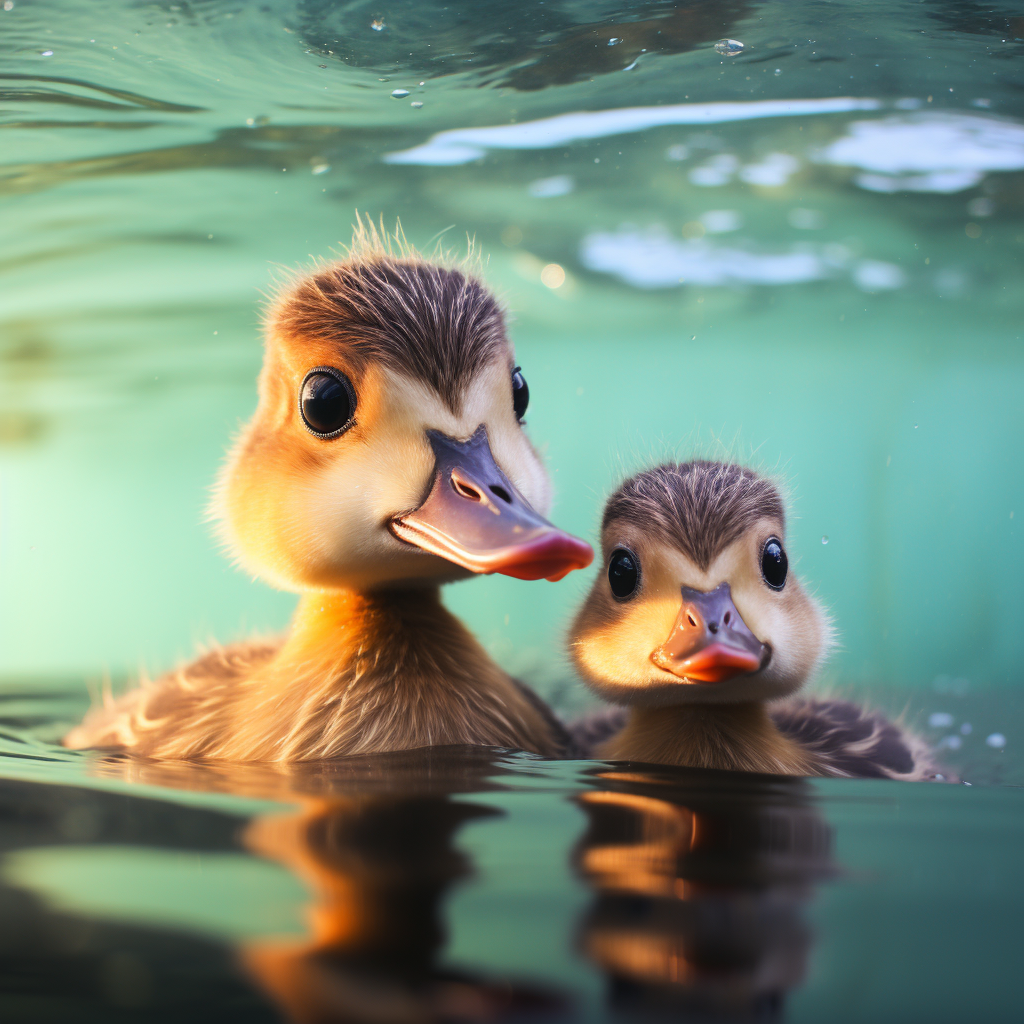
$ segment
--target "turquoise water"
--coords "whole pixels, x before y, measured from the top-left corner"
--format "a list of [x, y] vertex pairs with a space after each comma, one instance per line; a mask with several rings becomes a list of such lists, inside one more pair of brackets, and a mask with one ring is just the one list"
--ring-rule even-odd
[[[4, 802], [0, 999], [10, 1019], [267, 1015], [298, 1011], [268, 981], [268, 943], [291, 941], [291, 965], [310, 960], [318, 906], [375, 858], [356, 825], [376, 812], [393, 872], [369, 890], [384, 926], [329, 955], [351, 1006], [383, 1005], [394, 1020], [551, 1015], [576, 1020], [647, 1012], [824, 1019], [1012, 1019], [1021, 887], [1012, 866], [1020, 827], [1024, 545], [1022, 262], [1024, 255], [1024, 21], [1009, 3], [498, 3], [15, 1], [0, 5], [0, 496], [0, 797]], [[602, 767], [466, 754], [435, 758], [436, 790], [409, 783], [422, 764], [340, 768], [312, 782], [94, 764], [52, 746], [101, 684], [165, 669], [206, 642], [283, 629], [294, 600], [240, 574], [219, 553], [204, 518], [209, 486], [229, 439], [254, 408], [260, 302], [283, 273], [346, 243], [356, 209], [401, 225], [414, 245], [479, 246], [487, 279], [504, 298], [532, 396], [528, 428], [554, 476], [557, 523], [593, 540], [603, 497], [627, 469], [670, 454], [730, 453], [779, 476], [791, 497], [790, 549], [797, 571], [834, 614], [842, 641], [819, 684], [907, 715], [973, 787], [755, 781], [666, 774], [607, 779]], [[450, 587], [446, 598], [500, 662], [569, 712], [590, 703], [562, 655], [562, 633], [590, 578], [581, 572], [556, 585], [487, 577]], [[741, 849], [722, 852], [721, 903], [709, 910], [701, 858], [645, 861], [638, 837], [734, 813]], [[294, 835], [275, 846], [255, 822], [310, 810], [310, 791], [346, 854], [328, 871], [321, 848]], [[693, 950], [729, 965], [735, 984], [716, 987], [691, 961]], [[619, 836], [621, 879], [585, 866]], [[766, 851], [747, 824], [793, 835]], [[407, 898], [410, 946], [394, 948]], [[761, 936], [743, 955], [728, 945], [739, 933]], [[733, 57], [713, 49], [720, 38], [744, 44]]]

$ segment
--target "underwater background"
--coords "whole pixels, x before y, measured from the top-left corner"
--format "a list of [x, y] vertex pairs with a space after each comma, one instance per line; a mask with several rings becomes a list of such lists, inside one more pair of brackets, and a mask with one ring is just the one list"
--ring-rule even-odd
[[[149, 778], [91, 764], [51, 745], [102, 685], [165, 670], [208, 643], [284, 629], [295, 600], [239, 573], [219, 551], [206, 515], [210, 487], [231, 438], [254, 409], [261, 305], [287, 273], [343, 249], [358, 211], [401, 229], [420, 250], [477, 248], [485, 280], [501, 294], [531, 396], [527, 427], [555, 480], [553, 522], [594, 542], [604, 497], [630, 470], [656, 459], [704, 454], [742, 459], [782, 480], [791, 504], [787, 546], [799, 574], [835, 617], [840, 642], [818, 685], [905, 715], [974, 789], [815, 781], [799, 791], [745, 790], [735, 799], [808, 838], [764, 870], [745, 861], [729, 883], [784, 893], [847, 872], [813, 910], [821, 943], [791, 1009], [795, 1019], [1020, 1019], [1013, 986], [1024, 894], [1013, 863], [1021, 837], [1024, 727], [1024, 459], [1024, 18], [1015, 4], [943, 0], [758, 2], [291, 0], [3, 0], [0, 4], [0, 673], [5, 844], [0, 994], [13, 1018], [192, 1010], [211, 990], [155, 965], [220, 963], [232, 979], [239, 936], [301, 932], [308, 877], [237, 841], [237, 825], [293, 799], [275, 783]], [[448, 832], [433, 834], [435, 879], [478, 879], [445, 905], [448, 959], [537, 980], [508, 1011], [594, 1019], [624, 1004], [601, 996], [608, 959], [578, 931], [594, 883], [585, 852], [605, 835], [586, 798], [596, 770], [513, 759], [438, 770], [442, 792], [473, 791], [488, 811], [449, 818], [461, 798], [440, 800]], [[597, 566], [555, 585], [489, 577], [449, 586], [445, 598], [500, 663], [569, 713], [592, 705], [563, 654], [563, 633]], [[56, 963], [100, 979], [96, 1004], [47, 990]], [[489, 1007], [486, 984], [466, 1003], [448, 993], [424, 1019], [475, 1019]], [[663, 803], [708, 814], [707, 780], [670, 780]], [[202, 1013], [274, 1014], [226, 982]], [[830, 823], [834, 847], [801, 826], [811, 807]], [[649, 811], [650, 779], [621, 799], [640, 818]], [[319, 780], [297, 788], [336, 794], [357, 783]], [[22, 945], [40, 950], [35, 966], [9, 967]], [[775, 920], [790, 952], [801, 946], [785, 914]], [[181, 933], [213, 945], [167, 951]], [[459, 861], [445, 845], [459, 825]]]

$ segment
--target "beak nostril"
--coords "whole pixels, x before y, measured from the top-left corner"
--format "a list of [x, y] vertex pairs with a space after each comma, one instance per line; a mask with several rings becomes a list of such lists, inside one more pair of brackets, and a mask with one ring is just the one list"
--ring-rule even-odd
[[494, 495], [507, 504], [512, 505], [512, 500], [511, 495], [503, 487], [496, 485], [490, 485], [489, 488]]
[[691, 612], [687, 612], [687, 619], [690, 625], [695, 628], [698, 626], [696, 620]]
[[458, 479], [453, 475], [451, 479], [452, 486], [455, 491], [464, 497], [475, 502], [482, 502], [482, 495], [473, 487]]
[[723, 618], [723, 624], [727, 626], [731, 623], [731, 611], [726, 611]]

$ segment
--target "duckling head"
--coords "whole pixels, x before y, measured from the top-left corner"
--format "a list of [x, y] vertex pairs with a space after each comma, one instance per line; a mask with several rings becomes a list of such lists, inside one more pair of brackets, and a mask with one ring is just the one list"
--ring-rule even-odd
[[770, 700], [794, 692], [809, 677], [829, 646], [832, 630], [823, 609], [801, 587], [789, 565], [785, 547], [785, 514], [780, 494], [770, 482], [747, 468], [710, 461], [661, 465], [628, 479], [607, 502], [601, 527], [604, 568], [570, 629], [571, 652], [580, 673], [601, 696], [616, 703], [651, 707], [688, 703], [725, 703]]
[[529, 390], [506, 333], [502, 310], [493, 295], [469, 273], [383, 248], [374, 237], [345, 260], [324, 265], [285, 288], [268, 312], [257, 410], [238, 440], [223, 472], [214, 507], [227, 540], [243, 567], [286, 590], [367, 589], [444, 582], [477, 573], [501, 573], [525, 579], [556, 579], [592, 561], [590, 546], [556, 528], [544, 518], [551, 500], [549, 479], [523, 428]]

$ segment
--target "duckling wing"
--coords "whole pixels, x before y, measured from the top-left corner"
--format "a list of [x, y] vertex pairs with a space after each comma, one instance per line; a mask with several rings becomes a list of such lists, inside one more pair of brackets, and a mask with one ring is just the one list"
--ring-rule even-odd
[[629, 716], [628, 708], [613, 706], [592, 712], [567, 724], [567, 729], [571, 744], [566, 756], [576, 758], [594, 758], [597, 747], [617, 734], [625, 727]]
[[550, 729], [553, 741], [557, 748], [556, 757], [572, 757], [577, 756], [570, 733], [563, 722], [539, 696], [530, 688], [518, 680], [512, 679], [514, 684], [529, 703], [541, 716]]
[[130, 689], [116, 699], [91, 709], [81, 723], [67, 733], [62, 742], [71, 749], [127, 749], [138, 754], [184, 758], [203, 755], [202, 741], [216, 732], [212, 723], [221, 722], [226, 729], [231, 721], [227, 712], [239, 684], [272, 658], [280, 646], [280, 641], [252, 640], [214, 649], [187, 665]]
[[784, 735], [818, 756], [822, 762], [823, 774], [862, 778], [885, 778], [905, 780], [952, 779], [947, 772], [939, 776], [927, 744], [917, 736], [881, 715], [851, 702], [835, 700], [799, 700], [788, 702], [770, 711], [774, 724]]

